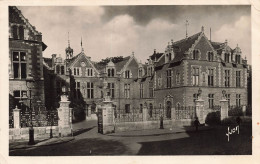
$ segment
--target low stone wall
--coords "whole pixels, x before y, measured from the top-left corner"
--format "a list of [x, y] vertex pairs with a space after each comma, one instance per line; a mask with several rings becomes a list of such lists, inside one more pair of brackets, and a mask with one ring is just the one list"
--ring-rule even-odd
[[[52, 130], [52, 136], [54, 137], [58, 137], [59, 135], [59, 130], [58, 126], [48, 126], [46, 127], [34, 127], [34, 138], [35, 140], [40, 139], [46, 139], [50, 138], [51, 128]], [[25, 140], [29, 140], [29, 127], [25, 128], [13, 128], [9, 129], [9, 141], [21, 140], [21, 139]]]
[[[155, 120], [157, 121], [147, 121], [141, 122], [143, 121], [137, 122], [121, 122], [115, 123], [115, 132], [128, 131], [140, 130], [151, 129], [159, 129], [160, 127], [160, 120]], [[179, 120], [164, 120], [163, 123], [164, 128], [180, 127], [185, 126], [189, 126], [193, 125], [193, 120], [191, 119], [183, 119]]]

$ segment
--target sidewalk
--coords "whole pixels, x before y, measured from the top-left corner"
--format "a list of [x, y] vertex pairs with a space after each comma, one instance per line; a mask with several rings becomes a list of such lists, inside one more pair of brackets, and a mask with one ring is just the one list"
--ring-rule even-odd
[[[161, 135], [174, 134], [188, 132], [195, 132], [195, 127], [194, 127], [188, 126], [190, 127], [176, 127], [172, 128], [158, 129], [151, 129], [143, 130], [129, 131], [119, 132], [107, 134], [109, 136], [126, 137], [132, 137], [149, 136], [157, 136]], [[199, 131], [204, 131], [213, 129], [213, 127], [205, 126], [200, 126], [199, 129]]]
[[64, 143], [74, 140], [74, 137], [64, 137], [56, 138], [57, 137], [49, 139], [41, 140], [36, 140], [35, 143], [37, 144], [33, 145], [28, 145], [28, 141], [24, 141], [12, 142], [9, 143], [9, 150], [21, 149], [25, 149], [35, 147], [44, 146], [53, 145], [57, 144]]

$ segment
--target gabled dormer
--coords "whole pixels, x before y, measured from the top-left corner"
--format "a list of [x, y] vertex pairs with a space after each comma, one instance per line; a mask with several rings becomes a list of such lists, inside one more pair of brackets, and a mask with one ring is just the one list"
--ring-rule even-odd
[[116, 70], [115, 65], [112, 61], [111, 59], [107, 65], [106, 64], [106, 69], [107, 77], [115, 77], [116, 75]]
[[238, 47], [238, 44], [237, 46], [233, 51], [232, 57], [232, 61], [238, 64], [242, 64], [242, 58], [241, 57], [242, 53], [240, 47]]
[[142, 65], [141, 60], [138, 67], [138, 78], [142, 78], [143, 77], [145, 73], [143, 63]]
[[90, 57], [86, 56], [83, 50], [82, 52], [73, 58], [69, 64], [68, 62], [68, 67], [71, 71], [72, 75], [76, 77], [95, 77], [99, 76], [99, 73], [90, 59]]
[[168, 44], [165, 50], [165, 63], [169, 63], [170, 61], [174, 59], [175, 56], [173, 46], [173, 40], [171, 46], [168, 41]]
[[222, 60], [226, 63], [230, 63], [232, 60], [231, 61], [232, 57], [232, 49], [228, 46], [228, 42], [229, 41], [225, 40], [224, 48], [223, 48], [221, 56]]
[[128, 59], [126, 63], [123, 61], [119, 63], [117, 63], [117, 64], [120, 69], [119, 64], [120, 66], [122, 62], [124, 64], [122, 69], [120, 70], [116, 70], [119, 71], [120, 76], [127, 79], [132, 78], [138, 78], [138, 67], [139, 65], [137, 60], [134, 56], [134, 52], [133, 52], [131, 57], [125, 57]]

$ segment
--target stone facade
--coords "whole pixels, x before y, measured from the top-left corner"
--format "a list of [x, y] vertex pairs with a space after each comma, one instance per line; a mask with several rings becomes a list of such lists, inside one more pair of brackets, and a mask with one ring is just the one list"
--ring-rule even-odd
[[9, 9], [9, 97], [10, 103], [9, 108], [14, 109], [16, 105], [20, 106], [19, 100], [23, 100], [23, 106], [29, 107], [29, 103], [28, 99], [30, 96], [29, 89], [31, 89], [32, 102], [32, 106], [35, 106], [39, 101], [39, 99], [43, 106], [45, 103], [44, 88], [43, 65], [43, 60], [42, 53], [47, 47], [42, 41], [42, 35], [40, 32], [36, 31], [35, 27], [31, 25], [27, 19], [21, 14], [21, 11], [16, 8], [11, 6]]
[[232, 49], [228, 46], [228, 42], [221, 43], [213, 42], [206, 38], [203, 27], [202, 31], [187, 38], [174, 42], [173, 41], [167, 45], [164, 53], [159, 53], [155, 51], [149, 58], [147, 63], [143, 64], [139, 63], [133, 54], [123, 58], [119, 61], [110, 61], [105, 63], [97, 62], [93, 62], [89, 56], [87, 56], [83, 49], [78, 55], [73, 56], [73, 50], [69, 44], [65, 51], [67, 58], [63, 59], [54, 54], [51, 59], [45, 58], [44, 65], [49, 72], [52, 70], [56, 80], [53, 83], [53, 90], [58, 96], [61, 85], [65, 85], [70, 88], [70, 98], [71, 102], [81, 99], [87, 112], [87, 115], [97, 112], [96, 107], [102, 102], [107, 90], [109, 90], [109, 94], [113, 102], [115, 110], [125, 110], [130, 104], [130, 108], [142, 108], [146, 105], [149, 109], [158, 108], [174, 108], [177, 106], [191, 106], [195, 107], [199, 89], [201, 89], [201, 99], [204, 100], [204, 110], [210, 110], [214, 105], [219, 105], [222, 98], [222, 91], [225, 90], [229, 105], [248, 105], [247, 96], [247, 61], [241, 58], [242, 54], [239, 47]]

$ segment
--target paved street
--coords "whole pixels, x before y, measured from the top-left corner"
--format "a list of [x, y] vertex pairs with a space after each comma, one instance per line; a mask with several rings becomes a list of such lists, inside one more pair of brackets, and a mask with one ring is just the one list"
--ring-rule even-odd
[[197, 132], [192, 131], [188, 128], [188, 132], [178, 132], [178, 129], [174, 129], [176, 133], [168, 133], [172, 130], [168, 129], [161, 130], [159, 129], [143, 131], [124, 132], [110, 135], [104, 135], [97, 133], [97, 125], [96, 121], [84, 121], [73, 125], [75, 139], [65, 143], [46, 146], [35, 147], [24, 149], [11, 150], [9, 155], [15, 155], [22, 156], [26, 155], [49, 156], [64, 156], [71, 155], [69, 156], [92, 155], [185, 155], [219, 154], [251, 154], [251, 140], [251, 128], [247, 127], [240, 127], [240, 134], [231, 134], [229, 143], [226, 135], [227, 131], [227, 127], [216, 127], [213, 129], [204, 130]]

